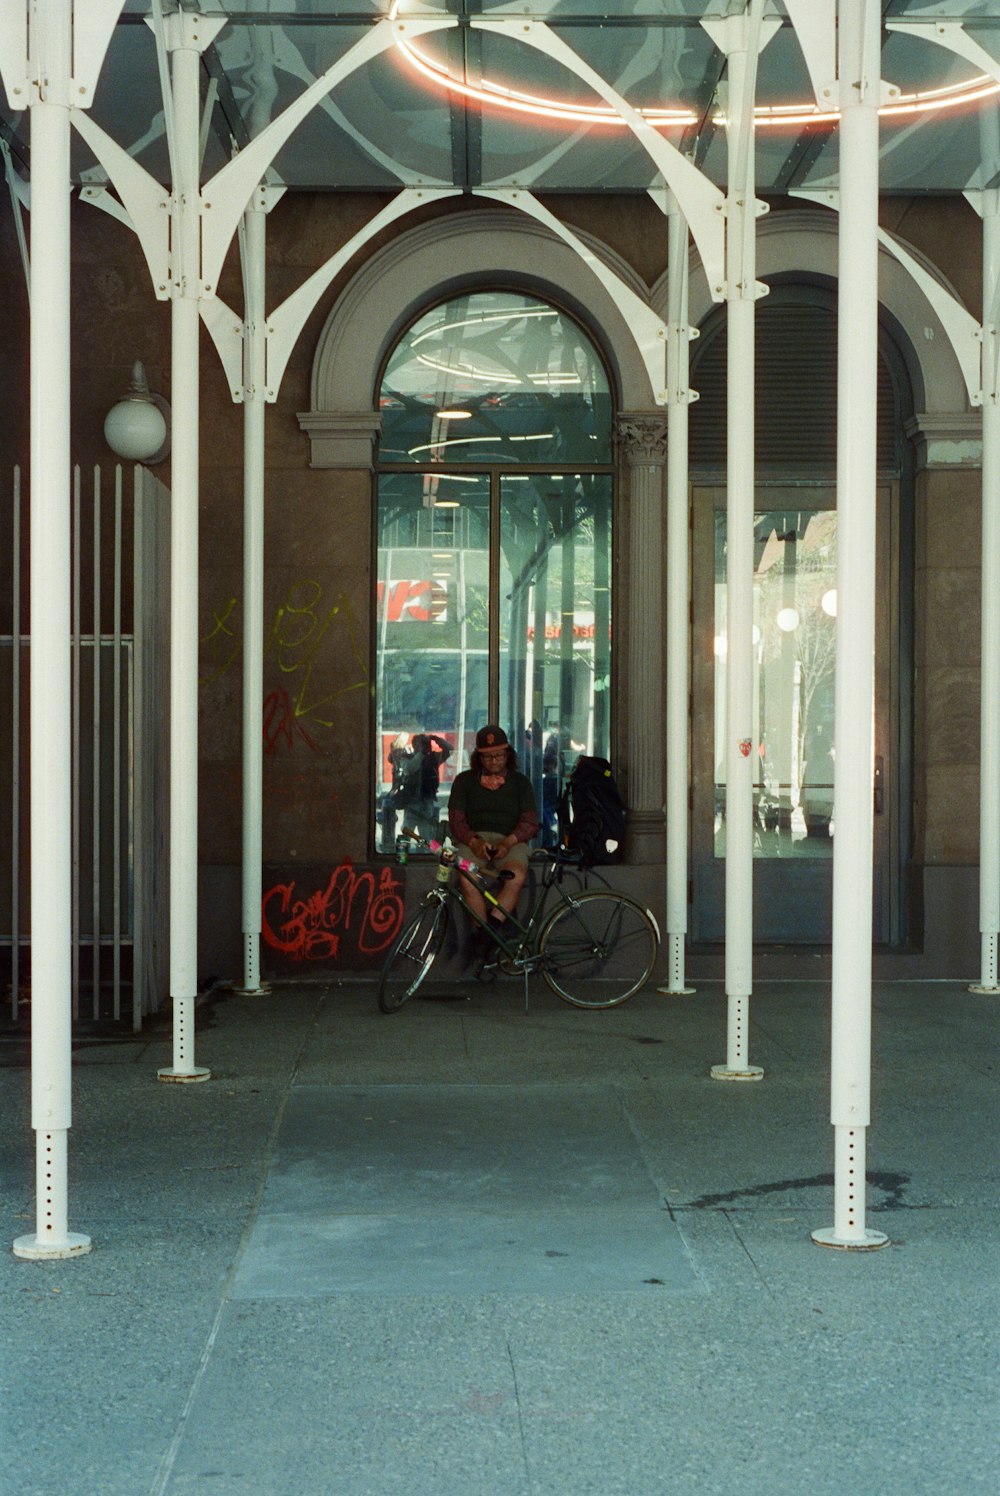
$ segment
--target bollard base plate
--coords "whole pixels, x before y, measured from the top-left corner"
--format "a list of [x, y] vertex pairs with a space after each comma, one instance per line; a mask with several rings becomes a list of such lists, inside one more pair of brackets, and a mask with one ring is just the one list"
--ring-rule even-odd
[[157, 1079], [162, 1082], [183, 1083], [193, 1083], [207, 1081], [211, 1075], [210, 1069], [202, 1067], [194, 1067], [188, 1071], [179, 1070], [172, 1067], [167, 1067], [157, 1070]]
[[712, 1067], [710, 1073], [712, 1079], [721, 1081], [752, 1082], [761, 1080], [764, 1075], [763, 1068], [756, 1066], [749, 1066], [739, 1069], [731, 1068], [726, 1065], [717, 1065]]
[[664, 984], [656, 987], [655, 991], [660, 994], [671, 996], [687, 996], [696, 994], [697, 989], [689, 987], [676, 988], [672, 987], [668, 984]]
[[980, 984], [970, 984], [967, 989], [970, 993], [996, 996], [1000, 994], [1000, 987]]
[[80, 1234], [68, 1233], [64, 1241], [60, 1243], [52, 1243], [34, 1234], [24, 1235], [15, 1239], [12, 1248], [14, 1255], [25, 1260], [62, 1260], [87, 1254], [91, 1251], [92, 1245], [90, 1237]]
[[273, 989], [268, 983], [262, 982], [255, 988], [251, 988], [239, 985], [233, 985], [229, 990], [235, 995], [252, 996], [259, 996], [270, 995]]
[[881, 1232], [866, 1230], [862, 1238], [855, 1240], [848, 1240], [838, 1237], [832, 1227], [811, 1232], [811, 1240], [819, 1246], [849, 1251], [873, 1251], [890, 1244], [890, 1238]]

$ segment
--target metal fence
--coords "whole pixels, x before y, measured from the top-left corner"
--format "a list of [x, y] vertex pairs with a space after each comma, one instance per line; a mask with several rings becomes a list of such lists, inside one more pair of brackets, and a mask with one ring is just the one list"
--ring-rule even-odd
[[[73, 1019], [140, 1023], [166, 996], [167, 803], [166, 746], [162, 706], [166, 698], [168, 565], [169, 493], [148, 471], [136, 467], [129, 481], [118, 466], [108, 481], [98, 468], [84, 481], [77, 466], [72, 491], [72, 633], [68, 645], [71, 652], [73, 768], [72, 835], [73, 902], [71, 979]], [[9, 563], [0, 580], [0, 649], [0, 724], [0, 815], [0, 880], [0, 960], [7, 960], [11, 1017], [16, 1019], [30, 1000], [30, 828], [28, 823], [30, 618], [27, 485], [16, 467], [0, 501], [0, 525], [9, 540]]]

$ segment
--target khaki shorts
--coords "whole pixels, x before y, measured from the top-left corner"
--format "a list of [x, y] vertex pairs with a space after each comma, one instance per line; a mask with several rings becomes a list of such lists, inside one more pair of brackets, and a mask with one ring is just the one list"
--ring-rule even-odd
[[[475, 857], [467, 845], [456, 844], [456, 850], [460, 856], [473, 863], [478, 867], [492, 870], [515, 866], [527, 868], [530, 852], [528, 844], [520, 841], [514, 844], [505, 856], [499, 862], [485, 863]], [[489, 844], [493, 844], [495, 839], [503, 839], [494, 831], [474, 831], [474, 836], [485, 841]]]

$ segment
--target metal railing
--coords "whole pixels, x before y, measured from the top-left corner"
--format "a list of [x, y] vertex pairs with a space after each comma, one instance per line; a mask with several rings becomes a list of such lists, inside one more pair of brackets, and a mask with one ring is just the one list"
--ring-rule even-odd
[[[136, 467], [131, 485], [117, 466], [108, 485], [97, 468], [85, 487], [77, 466], [72, 491], [73, 581], [71, 651], [73, 797], [72, 836], [73, 907], [71, 977], [74, 1020], [120, 1021], [130, 1016], [135, 1029], [165, 998], [166, 860], [165, 735], [158, 731], [166, 685], [167, 625], [160, 602], [167, 597], [169, 494], [148, 471]], [[10, 1016], [15, 1020], [30, 1000], [31, 937], [28, 715], [29, 711], [30, 598], [27, 594], [28, 493], [17, 467], [0, 498], [0, 526], [10, 540], [8, 564], [0, 586], [0, 674], [0, 722], [7, 719], [8, 731], [0, 733], [0, 846], [10, 849], [0, 860], [0, 960], [9, 959]]]

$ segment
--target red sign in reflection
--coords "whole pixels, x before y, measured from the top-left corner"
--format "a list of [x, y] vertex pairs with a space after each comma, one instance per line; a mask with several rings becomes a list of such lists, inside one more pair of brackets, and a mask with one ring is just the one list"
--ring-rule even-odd
[[429, 580], [401, 580], [377, 583], [377, 596], [379, 607], [385, 606], [385, 619], [389, 622], [431, 621], [440, 622], [447, 620], [447, 589], [438, 582]]

